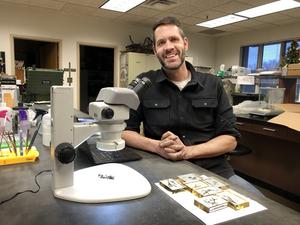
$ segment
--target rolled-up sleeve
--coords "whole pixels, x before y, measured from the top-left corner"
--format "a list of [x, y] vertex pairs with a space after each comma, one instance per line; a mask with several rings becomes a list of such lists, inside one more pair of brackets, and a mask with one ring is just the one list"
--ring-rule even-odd
[[217, 108], [216, 117], [216, 136], [224, 134], [231, 135], [239, 139], [241, 135], [235, 127], [236, 119], [235, 115], [233, 114], [233, 110], [228, 98], [228, 97], [223, 87], [222, 83], [221, 79], [218, 84], [218, 101], [219, 103]]

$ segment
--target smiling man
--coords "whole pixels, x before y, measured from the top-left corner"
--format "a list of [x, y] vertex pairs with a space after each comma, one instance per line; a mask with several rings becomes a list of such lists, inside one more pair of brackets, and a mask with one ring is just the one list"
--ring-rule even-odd
[[[160, 62], [167, 73], [171, 73], [177, 70], [179, 70], [177, 74], [182, 73], [187, 73], [186, 67], [183, 65], [185, 61], [185, 53], [188, 49], [188, 41], [180, 28], [174, 25], [170, 24], [171, 25], [158, 26], [155, 30], [154, 41], [155, 45], [153, 49]], [[158, 38], [155, 38], [156, 33]]]
[[[175, 161], [180, 160], [188, 160], [200, 166], [243, 186], [253, 192], [260, 193], [253, 186], [241, 178], [234, 174], [233, 170], [226, 159], [225, 154], [234, 150], [237, 144], [236, 138], [240, 136], [239, 132], [234, 128], [235, 118], [227, 96], [223, 88], [221, 79], [213, 75], [196, 72], [191, 64], [185, 61], [185, 55], [189, 45], [188, 39], [185, 35], [178, 20], [173, 17], [166, 17], [156, 23], [153, 27], [154, 52], [163, 67], [159, 70], [142, 73], [137, 77], [141, 78], [146, 77], [151, 80], [152, 86], [143, 94], [139, 108], [135, 111], [131, 110], [130, 118], [127, 122], [127, 127], [122, 136], [127, 145], [143, 150], [155, 153], [167, 159]], [[143, 121], [144, 135], [140, 134], [140, 125]]]

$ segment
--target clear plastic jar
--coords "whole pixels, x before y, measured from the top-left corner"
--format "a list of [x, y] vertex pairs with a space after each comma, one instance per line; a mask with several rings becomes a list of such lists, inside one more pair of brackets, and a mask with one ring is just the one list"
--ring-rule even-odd
[[50, 109], [49, 109], [47, 114], [44, 115], [42, 119], [42, 141], [43, 145], [50, 147], [48, 146], [50, 146], [51, 136], [51, 113]]

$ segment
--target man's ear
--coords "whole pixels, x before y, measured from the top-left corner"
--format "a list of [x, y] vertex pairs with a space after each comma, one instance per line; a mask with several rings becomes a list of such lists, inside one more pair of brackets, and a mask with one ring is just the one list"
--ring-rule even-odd
[[185, 49], [187, 51], [189, 46], [189, 42], [187, 37], [184, 37], [183, 41], [184, 39], [184, 43]]
[[152, 48], [155, 55], [156, 55], [157, 51], [156, 53], [155, 45], [153, 43]]

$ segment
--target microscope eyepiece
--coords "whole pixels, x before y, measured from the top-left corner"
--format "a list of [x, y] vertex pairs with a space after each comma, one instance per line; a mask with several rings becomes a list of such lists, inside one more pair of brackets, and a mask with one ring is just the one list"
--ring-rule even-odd
[[145, 91], [151, 86], [151, 80], [146, 77], [141, 78], [143, 79], [138, 78], [134, 79], [128, 86], [128, 88], [133, 90], [133, 92], [134, 90], [140, 99], [144, 92]]

